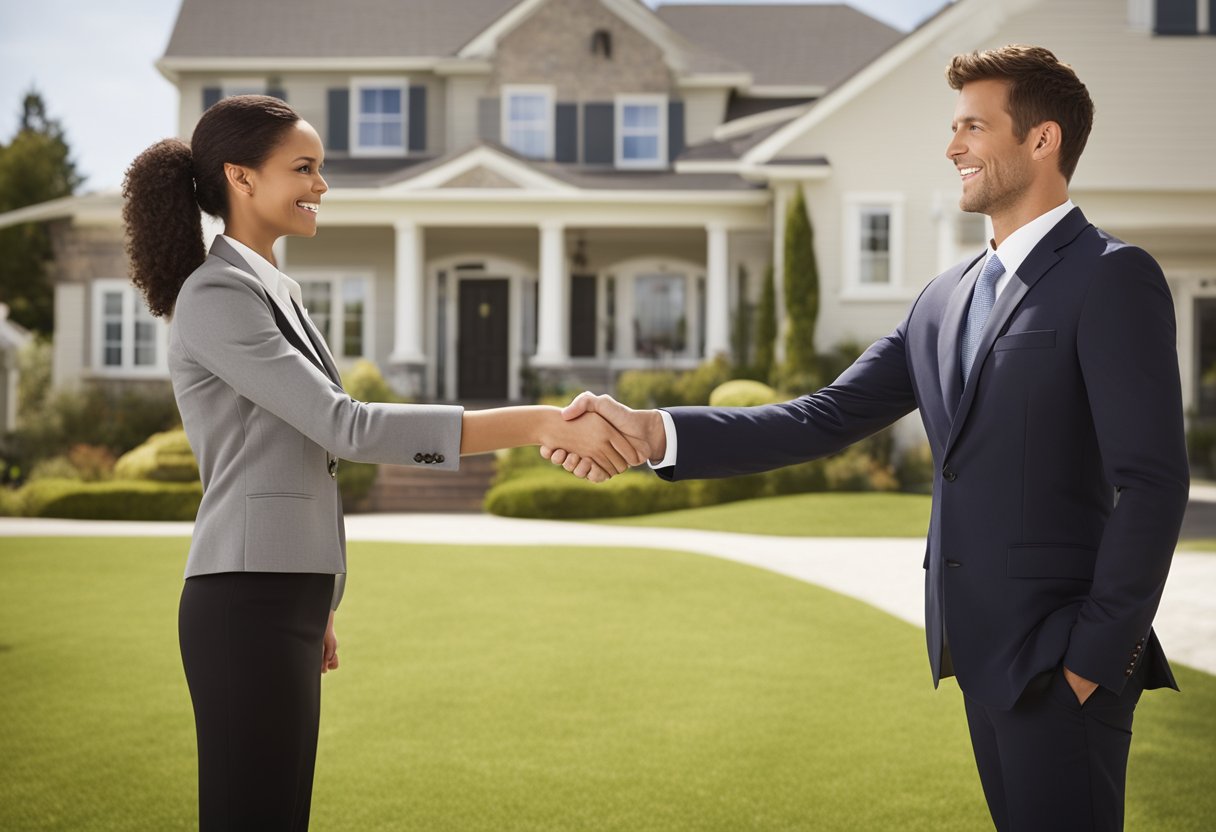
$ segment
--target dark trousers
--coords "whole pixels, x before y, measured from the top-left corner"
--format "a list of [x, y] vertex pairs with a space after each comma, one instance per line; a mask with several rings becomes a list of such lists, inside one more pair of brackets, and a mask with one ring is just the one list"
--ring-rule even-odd
[[194, 708], [198, 743], [199, 785], [199, 828], [204, 832], [215, 830], [304, 830], [308, 828], [319, 719], [322, 646], [334, 584], [334, 575], [236, 572], [187, 578], [179, 607], [179, 638], [185, 673]]
[[1059, 668], [1034, 678], [1012, 709], [1005, 711], [983, 706], [964, 694], [971, 737], [982, 785], [996, 829], [1002, 832], [1104, 832], [1123, 829], [1125, 779], [1134, 711], [1144, 686], [1146, 661], [1118, 695], [1100, 687], [1081, 705]]

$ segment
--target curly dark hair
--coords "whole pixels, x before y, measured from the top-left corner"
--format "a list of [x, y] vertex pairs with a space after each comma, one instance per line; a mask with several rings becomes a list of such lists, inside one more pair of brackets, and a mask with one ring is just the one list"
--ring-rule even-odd
[[1053, 53], [1042, 47], [1013, 44], [996, 49], [955, 55], [946, 69], [947, 80], [952, 89], [961, 90], [965, 83], [982, 80], [1002, 80], [1008, 82], [1008, 111], [1012, 118], [1015, 138], [1021, 143], [1031, 128], [1046, 121], [1059, 123], [1061, 131], [1059, 167], [1066, 180], [1071, 180], [1092, 128], [1095, 108], [1087, 90], [1071, 66], [1059, 61]]
[[228, 209], [228, 186], [223, 164], [228, 163], [258, 169], [300, 117], [294, 110], [277, 98], [257, 94], [227, 97], [209, 108], [198, 121], [189, 145], [177, 139], [163, 139], [142, 152], [127, 169], [123, 185], [126, 250], [130, 260], [132, 281], [142, 293], [153, 316], [170, 317], [183, 282], [204, 260], [201, 212], [226, 220]]

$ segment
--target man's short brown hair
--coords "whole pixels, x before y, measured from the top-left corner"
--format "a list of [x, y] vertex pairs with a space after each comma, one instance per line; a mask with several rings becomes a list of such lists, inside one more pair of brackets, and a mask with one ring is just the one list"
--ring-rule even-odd
[[1094, 106], [1086, 88], [1069, 65], [1062, 63], [1048, 49], [1033, 46], [1009, 45], [1001, 48], [955, 55], [945, 71], [950, 87], [959, 91], [966, 83], [983, 80], [1002, 80], [1008, 83], [1008, 111], [1012, 118], [1015, 138], [1022, 143], [1031, 128], [1046, 121], [1055, 121], [1062, 129], [1059, 169], [1067, 181], [1071, 179], [1092, 127]]

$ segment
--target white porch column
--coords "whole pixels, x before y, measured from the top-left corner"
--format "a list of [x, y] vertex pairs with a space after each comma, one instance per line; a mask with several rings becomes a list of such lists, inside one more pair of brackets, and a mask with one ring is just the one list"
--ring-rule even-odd
[[784, 253], [787, 211], [793, 196], [793, 189], [787, 183], [773, 183], [773, 249], [772, 260], [774, 276], [775, 301], [777, 321], [777, 334], [774, 352], [775, 359], [779, 362], [784, 361], [785, 335], [787, 324], [784, 294]]
[[558, 221], [546, 221], [540, 225], [540, 258], [538, 344], [533, 364], [537, 366], [559, 366], [568, 363], [569, 323], [568, 290], [564, 262], [564, 225]]
[[728, 236], [726, 226], [721, 223], [711, 223], [706, 226], [707, 236], [706, 309], [705, 359], [724, 353], [730, 355]]
[[424, 291], [423, 268], [424, 256], [423, 229], [413, 220], [399, 220], [394, 224], [395, 234], [395, 291], [394, 346], [389, 359], [392, 364], [426, 364], [426, 357], [423, 350]]

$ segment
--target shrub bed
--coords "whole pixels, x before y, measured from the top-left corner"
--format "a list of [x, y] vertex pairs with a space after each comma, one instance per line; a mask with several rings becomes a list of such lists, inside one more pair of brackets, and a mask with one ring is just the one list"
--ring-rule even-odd
[[30, 483], [21, 490], [20, 497], [24, 514], [30, 516], [81, 519], [132, 520], [170, 520], [193, 521], [196, 515], [202, 493], [201, 483], [171, 483], [119, 480], [97, 483], [87, 483], [74, 480], [45, 479]]

